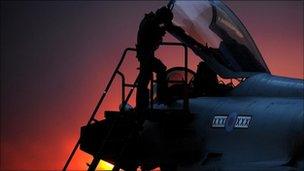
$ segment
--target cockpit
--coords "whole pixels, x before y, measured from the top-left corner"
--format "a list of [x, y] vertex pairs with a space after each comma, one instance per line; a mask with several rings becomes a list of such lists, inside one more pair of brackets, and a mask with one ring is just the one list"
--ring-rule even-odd
[[[181, 27], [186, 33], [188, 35], [202, 45], [207, 47], [212, 53], [203, 53], [199, 57], [203, 59], [211, 69], [223, 78], [245, 78], [256, 74], [257, 73], [269, 73], [269, 70], [252, 38], [245, 27], [235, 14], [225, 4], [220, 1], [213, 0], [207, 1], [176, 1], [173, 11], [174, 15], [174, 24]], [[183, 37], [179, 37], [178, 39], [183, 42], [188, 41]], [[191, 47], [191, 42], [187, 42], [189, 47]], [[197, 51], [202, 51], [205, 49], [199, 49], [198, 47]]]
[[174, 67], [167, 70], [168, 90], [168, 96], [170, 96], [172, 100], [176, 100], [184, 98], [185, 92], [187, 92], [187, 97], [191, 98], [207, 96], [225, 96], [231, 90], [235, 87], [232, 82], [223, 82], [221, 78], [203, 61], [198, 64], [196, 71], [190, 70], [192, 69], [187, 69], [187, 82], [186, 88], [183, 82], [185, 81], [185, 67]]
[[[207, 1], [201, 1], [176, 1], [173, 11], [174, 15], [173, 23], [183, 29], [188, 36], [181, 36], [177, 34], [173, 35], [174, 36], [193, 50], [203, 60], [197, 66], [196, 71], [180, 67], [176, 67], [168, 70], [169, 91], [170, 95], [176, 98], [181, 98], [184, 93], [184, 87], [181, 83], [181, 80], [185, 80], [185, 70], [187, 70], [187, 85], [188, 97], [215, 96], [223, 96], [234, 88], [232, 81], [228, 82], [223, 81], [223, 79], [235, 79], [239, 81], [247, 78], [258, 73], [270, 73], [270, 72], [259, 51], [253, 40], [245, 27], [235, 14], [225, 4], [220, 1], [213, 0]], [[195, 41], [188, 41], [189, 37], [193, 38]], [[206, 48], [201, 48], [196, 44], [199, 44]]]

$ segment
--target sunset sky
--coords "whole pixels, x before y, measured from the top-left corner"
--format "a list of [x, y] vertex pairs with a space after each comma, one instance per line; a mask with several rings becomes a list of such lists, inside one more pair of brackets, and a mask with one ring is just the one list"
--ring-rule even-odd
[[[104, 89], [125, 47], [134, 47], [139, 23], [145, 13], [154, 11], [167, 3], [162, 1], [93, 1], [87, 2], [77, 1], [17, 2], [1, 1], [1, 123], [1, 149], [0, 170], [35, 170], [48, 170], [61, 169], [79, 136], [80, 127], [86, 123], [101, 93]], [[272, 74], [277, 75], [296, 78], [303, 78], [303, 1], [227, 1], [228, 6], [237, 14], [253, 37]], [[167, 66], [182, 65], [182, 50], [175, 48], [163, 48], [157, 53]], [[120, 97], [120, 91], [114, 91], [102, 106], [98, 118], [102, 118], [103, 110], [118, 109]], [[136, 76], [137, 63], [133, 52], [126, 58], [130, 59], [123, 67], [123, 71], [131, 78], [126, 81], [131, 82]], [[71, 164], [70, 169], [86, 169], [86, 162], [90, 162], [91, 157], [79, 151]], [[190, 65], [195, 70], [198, 59], [192, 55]], [[113, 91], [119, 88], [120, 81], [118, 78], [114, 83]], [[167, 36], [165, 40], [175, 40], [171, 37]]]

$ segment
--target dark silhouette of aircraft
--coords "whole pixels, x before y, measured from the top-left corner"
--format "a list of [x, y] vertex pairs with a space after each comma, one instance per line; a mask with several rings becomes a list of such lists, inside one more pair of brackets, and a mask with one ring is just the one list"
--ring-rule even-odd
[[[92, 155], [94, 159], [89, 165], [88, 170], [95, 170], [101, 159], [114, 164], [113, 170], [135, 170], [139, 166], [144, 170], [149, 170], [158, 167], [162, 170], [192, 170], [304, 170], [304, 164], [304, 84], [303, 80], [275, 76], [271, 74], [253, 40], [244, 26], [234, 13], [222, 1], [183, 1], [179, 2], [169, 1], [168, 8], [173, 9], [174, 21], [166, 30], [181, 42], [179, 43], [162, 43], [161, 46], [179, 46], [185, 49], [185, 66], [167, 69], [168, 95], [172, 101], [168, 106], [155, 106], [154, 88], [150, 86], [150, 95], [149, 110], [142, 112], [138, 112], [129, 105], [128, 101], [136, 86], [136, 81], [132, 84], [125, 83], [124, 74], [119, 71], [121, 65], [127, 52], [137, 50], [133, 48], [127, 48], [124, 52], [122, 57], [96, 107], [87, 125], [82, 127], [80, 138], [72, 152], [63, 170], [66, 170], [75, 152], [78, 148]], [[104, 120], [96, 120], [95, 116], [114, 79], [117, 75], [122, 77], [122, 103], [119, 111], [106, 111]], [[188, 68], [188, 47], [202, 60], [195, 72]], [[125, 94], [125, 87], [132, 87], [128, 94]], [[225, 79], [234, 81], [228, 83]]]

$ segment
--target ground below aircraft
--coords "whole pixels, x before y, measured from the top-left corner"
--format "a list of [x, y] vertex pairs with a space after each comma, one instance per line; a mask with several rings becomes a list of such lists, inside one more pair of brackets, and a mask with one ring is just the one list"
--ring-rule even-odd
[[[81, 128], [81, 136], [64, 168], [65, 171], [75, 152], [79, 148], [95, 157], [87, 170], [95, 170], [100, 158], [115, 165], [114, 170], [133, 170], [139, 166], [146, 171], [158, 167], [162, 170], [258, 170], [304, 170], [304, 80], [287, 78], [272, 75], [249, 33], [235, 14], [221, 1], [178, 1], [169, 5], [175, 5], [173, 11], [175, 16], [174, 23], [183, 29], [173, 29], [168, 31], [181, 43], [163, 43], [164, 46], [180, 46], [185, 49], [185, 66], [168, 69], [169, 92], [172, 102], [168, 107], [160, 107], [155, 105], [153, 87], [151, 87], [150, 112], [138, 113], [127, 103], [136, 85], [124, 83], [124, 74], [119, 71], [121, 65], [127, 52], [137, 50], [133, 48], [126, 49], [87, 125]], [[132, 87], [127, 96], [123, 90], [121, 111], [105, 111], [105, 120], [97, 121], [95, 116], [116, 75], [123, 77], [122, 87]], [[189, 69], [187, 63], [188, 47], [203, 61], [195, 72]], [[218, 78], [231, 79], [238, 83], [237, 85], [218, 80]], [[208, 42], [208, 47], [204, 45]]]

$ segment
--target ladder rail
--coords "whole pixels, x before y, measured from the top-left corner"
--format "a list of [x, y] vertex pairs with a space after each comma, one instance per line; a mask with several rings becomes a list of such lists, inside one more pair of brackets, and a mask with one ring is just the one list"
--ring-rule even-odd
[[[126, 48], [123, 53], [121, 58], [112, 75], [109, 82], [108, 83], [99, 100], [94, 109], [88, 122], [87, 121], [87, 126], [92, 123], [95, 119], [95, 117], [98, 111], [112, 84], [117, 73], [118, 73], [121, 66], [123, 62], [128, 51], [135, 51], [136, 53], [136, 48]], [[72, 159], [76, 152], [79, 147], [80, 143], [80, 138], [79, 138], [72, 151], [69, 157], [64, 166], [63, 171], [66, 171]]]
[[[106, 141], [109, 137], [110, 136], [112, 131], [118, 120], [115, 120], [113, 124], [111, 126], [106, 136], [105, 135], [105, 139], [99, 148], [99, 149], [96, 154], [96, 155], [93, 156], [93, 159], [90, 165], [89, 166], [88, 171], [95, 171], [96, 168], [101, 158], [101, 154], [106, 143]], [[128, 94], [126, 100], [125, 97], [125, 87], [129, 85], [125, 83], [125, 79], [124, 74], [119, 71], [117, 71], [117, 73], [120, 77], [121, 75], [122, 85], [122, 110], [124, 110], [124, 108], [132, 94], [136, 86], [131, 89]], [[139, 77], [137, 77], [133, 84], [134, 85], [136, 85], [138, 78]], [[117, 166], [114, 166], [113, 170], [117, 169]]]
[[[164, 42], [160, 44], [162, 45], [171, 46], [180, 46], [184, 47], [184, 64], [185, 70], [184, 72], [185, 76], [185, 80], [183, 81], [179, 81], [177, 82], [184, 83], [184, 99], [183, 108], [185, 111], [189, 111], [189, 100], [187, 84], [188, 80], [188, 49], [186, 45], [182, 43], [168, 42]], [[125, 95], [124, 91], [126, 86], [131, 86], [132, 88], [129, 92], [127, 97], [124, 101], [122, 98], [122, 110], [124, 110], [124, 108], [127, 103], [133, 92], [135, 87], [137, 87], [137, 83], [138, 77], [136, 79], [133, 85], [131, 83], [130, 85], [125, 83], [125, 78], [123, 74], [124, 73], [119, 73], [122, 79], [122, 83], [123, 89], [122, 87], [123, 92], [123, 96]], [[93, 171], [97, 167], [96, 162], [100, 160], [102, 150], [103, 150], [105, 144], [105, 140], [94, 158], [92, 162], [92, 164], [88, 171]], [[151, 109], [153, 109], [153, 82], [155, 82], [152, 75], [150, 82], [150, 92], [151, 90], [150, 101]], [[120, 153], [116, 159], [117, 160], [119, 161], [124, 151], [130, 140], [130, 137], [133, 132], [132, 130], [131, 132], [128, 137], [129, 137], [124, 144]], [[115, 120], [107, 136], [108, 137], [114, 126], [116, 122], [116, 120]]]
[[106, 88], [103, 93], [94, 110], [91, 116], [89, 121], [88, 121], [87, 125], [89, 125], [95, 117], [100, 107], [100, 106], [104, 99], [112, 84], [117, 73], [118, 73], [121, 66], [123, 62], [128, 51], [135, 51], [136, 53], [136, 48], [129, 48], [125, 49], [121, 58], [119, 62], [112, 75], [110, 80], [107, 85]]
[[[123, 62], [128, 51], [137, 51], [136, 48], [126, 48], [123, 53], [121, 58], [112, 75], [106, 87], [96, 105], [86, 125], [86, 126], [90, 125], [93, 121], [97, 121], [95, 118], [98, 111], [99, 111], [100, 107], [108, 92], [114, 80], [116, 75], [117, 75], [121, 76], [122, 82], [122, 108], [123, 110], [125, 106], [129, 100], [134, 91], [134, 90], [137, 86], [137, 83], [138, 77], [137, 77], [132, 86], [132, 84], [126, 84], [124, 74], [121, 72], [119, 70]], [[164, 42], [160, 44], [162, 45], [169, 46], [183, 46], [184, 48], [184, 59], [185, 75], [185, 79], [187, 82], [188, 72], [187, 70], [188, 66], [188, 48], [184, 43], [168, 42]], [[76, 152], [80, 145], [80, 138], [79, 138], [72, 151], [69, 157], [64, 166], [63, 171], [66, 171], [68, 167]], [[184, 109], [188, 110], [189, 105], [188, 94], [186, 91], [184, 98]], [[94, 164], [88, 170], [92, 170], [96, 168], [94, 165], [96, 165], [97, 160], [100, 158], [100, 154], [96, 155], [98, 156], [94, 156]], [[132, 87], [127, 96], [126, 98], [125, 96], [125, 87]], [[99, 152], [102, 152], [102, 147], [101, 149]], [[185, 91], [186, 89], [186, 83], [185, 85]], [[150, 101], [151, 104], [154, 101]], [[153, 79], [152, 82], [153, 84]]]

